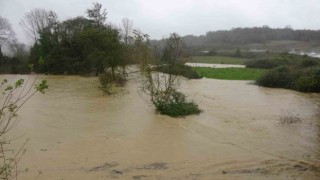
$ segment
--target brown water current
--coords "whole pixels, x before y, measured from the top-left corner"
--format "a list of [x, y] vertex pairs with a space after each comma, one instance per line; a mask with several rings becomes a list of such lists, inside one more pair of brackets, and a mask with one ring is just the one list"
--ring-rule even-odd
[[[97, 78], [91, 78], [75, 76], [41, 76], [40, 79], [47, 79], [50, 87], [45, 95], [37, 94], [20, 110], [21, 119], [17, 126], [10, 131], [9, 138], [16, 139], [11, 145], [18, 147], [27, 139], [26, 152], [19, 164], [20, 169], [28, 168], [29, 172], [20, 174], [20, 179], [35, 179], [41, 170], [38, 179], [87, 179], [215, 179], [320, 179], [320, 94], [311, 94], [301, 93], [289, 90], [264, 88], [249, 84], [248, 81], [231, 81], [207, 79], [181, 81], [181, 89], [189, 98], [194, 100], [203, 111], [200, 115], [194, 115], [182, 118], [172, 118], [156, 113], [147, 96], [140, 92], [140, 78], [132, 78], [118, 95], [106, 96], [97, 88], [98, 82]], [[294, 111], [301, 119], [300, 123], [287, 125], [279, 124], [280, 115], [289, 111]], [[5, 78], [13, 80], [19, 77], [27, 78], [29, 76], [7, 75], [1, 75], [1, 79]]]

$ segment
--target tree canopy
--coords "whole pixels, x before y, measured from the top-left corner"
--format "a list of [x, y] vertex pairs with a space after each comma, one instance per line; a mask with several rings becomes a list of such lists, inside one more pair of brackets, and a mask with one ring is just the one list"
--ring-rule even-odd
[[[92, 8], [87, 10], [87, 17], [80, 16], [62, 21], [59, 21], [56, 17], [48, 15], [45, 26], [37, 30], [39, 36], [36, 40], [31, 50], [30, 62], [35, 65], [35, 72], [58, 74], [88, 74], [92, 73], [97, 74], [101, 73], [107, 68], [111, 68], [113, 73], [116, 67], [122, 66], [124, 61], [123, 52], [123, 45], [120, 33], [118, 29], [110, 25], [105, 22], [107, 13], [105, 9], [102, 11], [102, 4], [94, 3]], [[41, 66], [37, 65], [40, 58], [45, 60], [45, 65]], [[52, 11], [48, 11], [53, 15], [56, 15]]]

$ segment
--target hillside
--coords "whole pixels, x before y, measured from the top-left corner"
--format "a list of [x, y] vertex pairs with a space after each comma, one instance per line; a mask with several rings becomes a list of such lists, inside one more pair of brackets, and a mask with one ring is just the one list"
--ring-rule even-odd
[[188, 35], [183, 37], [187, 47], [193, 54], [196, 54], [203, 51], [222, 50], [231, 50], [239, 48], [242, 50], [260, 49], [272, 51], [291, 51], [292, 49], [296, 49], [309, 52], [313, 51], [320, 52], [320, 30], [295, 30], [289, 27], [284, 28], [280, 29], [281, 28], [274, 29], [267, 26], [262, 27], [244, 28], [236, 28], [229, 30], [209, 31], [204, 35], [196, 36], [192, 35]]

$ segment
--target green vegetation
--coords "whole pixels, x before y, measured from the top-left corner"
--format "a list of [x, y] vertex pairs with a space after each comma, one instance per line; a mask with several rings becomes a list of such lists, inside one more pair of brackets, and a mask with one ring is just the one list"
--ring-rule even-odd
[[157, 66], [154, 70], [165, 73], [170, 74], [179, 75], [185, 77], [189, 79], [199, 79], [202, 77], [198, 75], [198, 73], [193, 70], [192, 67], [181, 64], [175, 64], [172, 68], [167, 65]]
[[162, 93], [157, 95], [157, 99], [155, 99], [154, 104], [158, 112], [162, 114], [168, 115], [174, 117], [184, 116], [194, 114], [199, 114], [201, 111], [198, 106], [198, 105], [193, 102], [187, 102], [186, 97], [183, 93], [173, 90], [169, 93]]
[[270, 53], [265, 59], [259, 60], [252, 60], [247, 63], [247, 67], [268, 68], [273, 68], [268, 71], [263, 75], [256, 80], [256, 84], [264, 87], [283, 88], [291, 89], [304, 92], [320, 92], [320, 73], [319, 69], [320, 59], [310, 57], [306, 55], [301, 56], [287, 53]]
[[320, 92], [320, 68], [319, 66], [315, 66], [304, 68], [303, 68], [296, 66], [292, 66], [290, 67], [286, 66], [282, 66], [271, 70], [266, 73], [262, 76], [256, 80], [256, 84], [262, 86], [266, 87], [279, 88], [284, 88], [291, 89], [304, 92]]
[[318, 58], [310, 57], [306, 55], [301, 56], [301, 55], [292, 54], [281, 52], [283, 53], [262, 53], [248, 54], [244, 53], [244, 54], [249, 60], [245, 63], [247, 67], [252, 68], [256, 68], [269, 69], [281, 66], [296, 66], [307, 67], [314, 66], [320, 63], [320, 59]]
[[246, 60], [242, 58], [233, 57], [219, 56], [193, 56], [191, 60], [189, 61], [192, 63], [200, 63], [217, 64], [241, 64], [239, 65], [245, 64]]
[[[35, 9], [25, 14], [20, 24], [24, 27], [27, 36], [33, 40], [33, 44], [30, 51], [26, 53], [22, 50], [27, 49], [22, 47], [17, 43], [13, 43], [15, 40], [10, 41], [11, 45], [15, 45], [17, 47], [10, 48], [14, 50], [12, 58], [5, 56], [1, 53], [1, 41], [0, 48], [0, 72], [5, 73], [29, 73], [28, 64], [33, 64], [35, 73], [56, 74], [65, 74], [98, 75], [106, 69], [110, 69], [114, 81], [116, 77], [115, 69], [119, 67], [124, 67], [128, 62], [129, 50], [127, 41], [123, 41], [123, 34], [120, 29], [105, 22], [107, 13], [100, 3], [94, 3], [92, 8], [87, 9], [87, 17], [80, 16], [71, 18], [61, 21], [55, 12], [42, 9]], [[45, 63], [42, 67], [37, 63], [45, 59]], [[8, 37], [5, 42], [10, 42]]]
[[[92, 73], [96, 75], [103, 72], [104, 68], [110, 68], [114, 69], [118, 66], [122, 65], [124, 61], [122, 56], [123, 54], [123, 45], [120, 41], [119, 31], [115, 28], [109, 25], [105, 25], [106, 13], [101, 8], [101, 4], [94, 4], [93, 8], [88, 10], [88, 18], [80, 17], [73, 18], [60, 22], [55, 15], [49, 25], [39, 31], [39, 37], [32, 48], [30, 56], [30, 63], [35, 65], [35, 71], [39, 73], [62, 74], [90, 74]], [[45, 59], [47, 64], [42, 68], [37, 66], [38, 59]], [[94, 14], [90, 13], [92, 11], [96, 12]], [[111, 74], [115, 77], [114, 73]]]
[[199, 67], [195, 67], [193, 68], [200, 76], [208, 78], [220, 79], [229, 80], [255, 80], [260, 77], [265, 73], [265, 70], [260, 69], [244, 68], [217, 68]]

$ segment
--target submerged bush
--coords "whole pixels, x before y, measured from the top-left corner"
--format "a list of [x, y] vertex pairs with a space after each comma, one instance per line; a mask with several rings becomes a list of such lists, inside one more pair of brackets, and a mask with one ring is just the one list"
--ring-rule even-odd
[[279, 124], [289, 125], [290, 124], [300, 123], [301, 122], [301, 118], [300, 118], [299, 114], [298, 114], [291, 110], [291, 111], [289, 110], [285, 112], [283, 111], [281, 115], [280, 114]]
[[189, 103], [170, 103], [164, 104], [160, 106], [157, 107], [157, 112], [158, 110], [161, 114], [165, 114], [173, 117], [184, 116], [193, 114], [197, 114], [201, 112], [201, 111], [196, 104], [192, 102], [187, 102]]
[[104, 93], [109, 94], [113, 94], [113, 91], [114, 87], [121, 87], [125, 85], [126, 80], [123, 76], [117, 75], [116, 74], [114, 78], [110, 72], [106, 72], [104, 73], [99, 75], [99, 79], [100, 85], [99, 87]]
[[171, 90], [170, 92], [162, 92], [154, 95], [153, 103], [155, 106], [157, 111], [161, 113], [162, 114], [168, 115], [173, 117], [184, 116], [194, 114], [199, 114], [201, 111], [198, 106], [198, 105], [193, 102], [188, 102], [185, 95], [175, 90]]
[[[201, 111], [195, 103], [186, 100], [186, 96], [182, 93], [176, 90], [178, 86], [177, 75], [182, 75], [189, 78], [200, 78], [197, 73], [192, 70], [192, 68], [178, 63], [182, 61], [185, 57], [183, 52], [185, 47], [184, 43], [179, 35], [175, 33], [172, 33], [169, 38], [165, 40], [165, 44], [162, 56], [158, 54], [158, 55], [151, 57], [149, 42], [148, 35], [142, 34], [138, 32], [134, 32], [135, 36], [135, 44], [140, 45], [136, 47], [140, 52], [137, 57], [141, 62], [140, 68], [142, 77], [142, 91], [149, 95], [151, 102], [159, 113], [175, 117], [201, 113]], [[167, 64], [159, 65], [161, 60], [165, 60]], [[153, 68], [149, 62], [149, 61], [153, 62]], [[166, 72], [166, 75], [162, 74]]]

